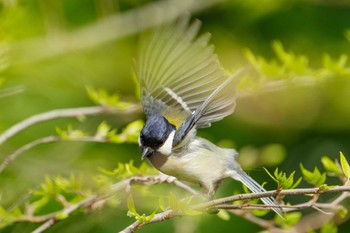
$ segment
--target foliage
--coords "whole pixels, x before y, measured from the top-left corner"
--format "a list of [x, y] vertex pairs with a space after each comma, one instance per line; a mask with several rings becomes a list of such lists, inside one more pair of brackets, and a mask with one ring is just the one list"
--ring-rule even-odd
[[[330, 189], [348, 187], [350, 176], [348, 134], [350, 114], [348, 106], [350, 81], [349, 52], [350, 31], [345, 1], [336, 1], [320, 4], [316, 1], [265, 1], [263, 8], [254, 1], [228, 1], [208, 11], [194, 13], [203, 21], [206, 30], [210, 31], [220, 59], [230, 71], [247, 64], [253, 71], [241, 81], [236, 116], [200, 132], [213, 141], [227, 138], [228, 147], [239, 149], [241, 162], [262, 183], [277, 183], [274, 195], [286, 212], [284, 218], [271, 218], [271, 207], [262, 207], [258, 198], [230, 201], [216, 205], [200, 197], [189, 197], [193, 192], [170, 179], [161, 178], [156, 170], [141, 162], [137, 144], [138, 136], [143, 124], [139, 111], [132, 109], [139, 104], [134, 95], [140, 92], [129, 77], [131, 57], [135, 57], [135, 38], [130, 34], [142, 30], [153, 17], [141, 23], [139, 17], [149, 2], [162, 9], [162, 1], [67, 1], [52, 3], [44, 1], [0, 1], [0, 102], [0, 127], [3, 131], [39, 112], [65, 107], [95, 105], [104, 111], [90, 116], [78, 112], [70, 119], [61, 116], [34, 126], [29, 124], [12, 139], [0, 140], [1, 159], [0, 227], [2, 232], [15, 232], [29, 226], [24, 232], [28, 232], [49, 222], [60, 222], [53, 231], [72, 232], [72, 225], [84, 232], [98, 231], [109, 232], [128, 225], [135, 220], [138, 224], [136, 230], [155, 221], [161, 221], [178, 216], [191, 215], [190, 228], [211, 232], [225, 226], [220, 220], [228, 221], [230, 231], [233, 224], [238, 231], [248, 230], [246, 221], [239, 222], [232, 213], [266, 229], [292, 230], [312, 214], [319, 216], [335, 214], [336, 218], [309, 230], [323, 232], [340, 232], [348, 227], [348, 203], [333, 201], [348, 199], [347, 192], [329, 193]], [[219, 197], [241, 197], [234, 181], [220, 189], [214, 200], [222, 201]], [[314, 189], [314, 193], [302, 194], [304, 199], [297, 199], [282, 192], [293, 190], [300, 192], [304, 189]], [[181, 224], [171, 221], [157, 227], [154, 231], [169, 231], [169, 224]], [[56, 127], [56, 133], [47, 144], [41, 137], [51, 135]], [[203, 4], [194, 2], [192, 7], [183, 11], [191, 11]], [[218, 218], [207, 215], [202, 219], [205, 213], [217, 213]], [[335, 160], [335, 151], [340, 151], [340, 158]], [[264, 166], [267, 174], [255, 168]], [[101, 212], [105, 213], [104, 217], [94, 218]], [[90, 215], [95, 220], [86, 222]], [[136, 18], [133, 9], [139, 9]], [[326, 152], [332, 157], [322, 156]], [[108, 208], [114, 209], [110, 215]], [[164, 9], [170, 14], [174, 11]], [[322, 167], [317, 165], [320, 159]]]
[[301, 177], [296, 181], [294, 183], [294, 177], [295, 171], [293, 171], [287, 178], [287, 174], [286, 173], [281, 171], [279, 172], [278, 168], [276, 168], [273, 175], [265, 168], [264, 168], [268, 175], [279, 185], [277, 186], [283, 189], [293, 189], [297, 187], [300, 183], [302, 179]]

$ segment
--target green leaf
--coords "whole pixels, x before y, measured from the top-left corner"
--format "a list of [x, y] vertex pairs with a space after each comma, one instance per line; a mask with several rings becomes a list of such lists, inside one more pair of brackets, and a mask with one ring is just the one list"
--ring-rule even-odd
[[339, 167], [335, 162], [328, 157], [327, 156], [323, 156], [321, 159], [321, 162], [326, 171], [330, 174], [332, 174], [337, 175], [337, 176], [341, 174], [341, 171]]
[[337, 216], [341, 217], [339, 218], [344, 218], [348, 216], [348, 209], [346, 207], [342, 206], [338, 209], [337, 210]]
[[318, 187], [319, 187], [325, 184], [326, 180], [326, 173], [322, 173], [322, 175], [317, 167], [316, 166], [312, 172], [304, 168], [302, 164], [300, 164], [300, 168], [301, 170], [305, 181]]
[[120, 96], [115, 94], [109, 94], [106, 90], [100, 89], [96, 89], [90, 86], [86, 86], [87, 93], [88, 95], [93, 102], [102, 106], [106, 107], [110, 107], [122, 110], [126, 109], [132, 105], [131, 103], [125, 102], [120, 100]]
[[180, 209], [179, 207], [179, 205], [180, 207], [179, 202], [173, 193], [169, 193], [169, 205], [171, 209], [175, 211]]
[[221, 211], [220, 209], [217, 215], [219, 218], [225, 221], [229, 221], [231, 217], [229, 213], [225, 210], [221, 209]]
[[293, 171], [287, 178], [287, 174], [286, 173], [281, 171], [279, 172], [278, 168], [276, 168], [273, 175], [267, 171], [268, 170], [264, 168], [265, 170], [268, 174], [278, 185], [284, 189], [289, 189], [293, 187], [294, 188], [298, 186], [302, 179], [303, 178], [299, 178], [294, 184], [294, 177], [295, 171]]
[[68, 125], [66, 130], [62, 129], [57, 127], [56, 130], [57, 133], [60, 138], [64, 140], [68, 140], [81, 139], [85, 137], [86, 137], [87, 134], [81, 130], [73, 129], [71, 125]]
[[139, 173], [139, 169], [135, 167], [133, 163], [135, 162], [132, 160], [130, 160], [129, 163], [125, 164], [125, 170], [127, 175], [131, 176]]
[[277, 172], [278, 175], [278, 168], [276, 168], [274, 174], [275, 176], [272, 175], [267, 169], [263, 167], [263, 168], [268, 175], [277, 183], [278, 183], [278, 181], [275, 177]]
[[326, 222], [328, 223], [325, 223], [322, 227], [320, 231], [320, 233], [337, 233], [338, 231], [337, 227], [334, 223], [330, 222]]
[[101, 122], [103, 123], [100, 123], [97, 129], [97, 133], [96, 133], [95, 137], [100, 138], [106, 138], [108, 134], [111, 129], [111, 127], [105, 122]]
[[61, 220], [65, 219], [69, 217], [69, 214], [65, 213], [61, 211], [60, 212], [56, 214], [56, 218], [57, 220]]
[[133, 198], [131, 194], [128, 196], [127, 204], [128, 208], [128, 210], [133, 214], [138, 215], [137, 211], [136, 210]]
[[301, 177], [294, 183], [295, 184], [291, 186], [290, 189], [294, 189], [299, 185], [302, 180], [302, 177]]
[[348, 68], [347, 65], [346, 67], [348, 58], [347, 55], [343, 54], [337, 59], [332, 59], [330, 55], [329, 54], [325, 54], [323, 57], [323, 69], [321, 70], [324, 76], [325, 75], [332, 75], [340, 77], [347, 75], [350, 73]]
[[340, 164], [342, 168], [344, 176], [345, 175], [349, 180], [350, 178], [350, 168], [349, 164], [344, 155], [341, 151], [340, 154]]
[[283, 219], [281, 216], [277, 215], [275, 215], [275, 219], [276, 223], [286, 229], [287, 229], [298, 223], [301, 220], [302, 216], [301, 212], [291, 212], [289, 213], [285, 213]]
[[144, 124], [145, 123], [141, 120], [137, 120], [130, 123], [123, 129], [122, 134], [123, 136], [124, 134], [128, 142], [138, 143], [138, 139], [140, 132], [141, 131]]
[[30, 203], [31, 207], [33, 208], [35, 213], [36, 213], [49, 202], [50, 199], [49, 196], [45, 195], [46, 196], [42, 196], [39, 200], [33, 201], [35, 202]]
[[163, 197], [161, 196], [159, 199], [159, 206], [162, 211], [165, 211], [166, 209], [166, 207], [165, 202]]
[[146, 216], [144, 216], [143, 222], [148, 222], [152, 220], [157, 212], [157, 209], [155, 209], [150, 215]]

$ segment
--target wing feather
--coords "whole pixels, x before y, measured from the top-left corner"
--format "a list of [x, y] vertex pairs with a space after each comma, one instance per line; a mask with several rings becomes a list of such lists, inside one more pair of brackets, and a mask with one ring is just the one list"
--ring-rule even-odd
[[[170, 115], [179, 114], [175, 117], [184, 120], [193, 112], [200, 107], [213, 92], [223, 83], [228, 79], [228, 75], [224, 72], [214, 51], [214, 47], [209, 44], [210, 34], [206, 33], [197, 37], [201, 23], [197, 20], [190, 24], [190, 17], [187, 15], [182, 17], [176, 22], [160, 27], [150, 31], [143, 36], [138, 61], [136, 65], [136, 73], [140, 82], [143, 107], [147, 116], [154, 114]], [[213, 98], [210, 104], [197, 122], [195, 127], [202, 127], [209, 126], [211, 122], [217, 121], [232, 113], [235, 105], [235, 98], [234, 100], [235, 89], [235, 85], [227, 85], [217, 94]]]

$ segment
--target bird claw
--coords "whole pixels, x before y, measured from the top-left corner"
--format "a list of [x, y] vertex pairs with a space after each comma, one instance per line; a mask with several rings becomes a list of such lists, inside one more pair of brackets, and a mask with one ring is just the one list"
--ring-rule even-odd
[[160, 172], [159, 176], [158, 178], [161, 183], [166, 183], [164, 182], [169, 183], [173, 183], [176, 179], [177, 181], [177, 178], [172, 176], [169, 176], [165, 174]]

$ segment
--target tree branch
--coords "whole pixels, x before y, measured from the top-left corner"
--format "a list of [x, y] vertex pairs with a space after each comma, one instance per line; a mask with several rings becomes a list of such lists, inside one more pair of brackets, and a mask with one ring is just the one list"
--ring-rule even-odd
[[[234, 195], [229, 197], [221, 198], [190, 206], [188, 208], [192, 210], [206, 212], [209, 208], [226, 209], [230, 212], [246, 219], [272, 232], [288, 232], [275, 226], [273, 221], [260, 219], [248, 212], [241, 210], [256, 209], [271, 209], [277, 207], [287, 210], [290, 209], [303, 209], [315, 206], [321, 209], [336, 209], [333, 205], [337, 205], [345, 199], [350, 197], [350, 186], [340, 186], [329, 188], [306, 188], [286, 190], [279, 191], [280, 195], [303, 195], [312, 194], [321, 195], [324, 193], [337, 193], [341, 192], [343, 193], [327, 206], [322, 203], [316, 203], [317, 197], [312, 200], [301, 204], [293, 205], [273, 205], [269, 206], [260, 204], [252, 204], [248, 203], [240, 204], [232, 204], [233, 201], [258, 199], [264, 197], [272, 197], [276, 194], [277, 190], [263, 192], [255, 194], [254, 193]], [[110, 189], [106, 193], [98, 195], [93, 195], [73, 205], [67, 203], [63, 206], [63, 210], [44, 216], [35, 216], [29, 215], [17, 220], [18, 221], [44, 222], [33, 233], [41, 233], [48, 229], [56, 223], [61, 220], [60, 216], [67, 216], [76, 210], [82, 208], [93, 210], [102, 205], [110, 198], [117, 193], [129, 191], [131, 185], [141, 185], [150, 186], [162, 183], [170, 183], [181, 189], [194, 195], [198, 195], [198, 192], [189, 186], [175, 178], [162, 174], [154, 176], [134, 176], [110, 186]], [[145, 222], [136, 221], [121, 231], [123, 233], [129, 233], [134, 232], [149, 224], [167, 220], [172, 218], [187, 215], [180, 210], [173, 210], [169, 208], [163, 212], [157, 213], [151, 221]]]
[[[61, 212], [62, 216], [67, 216], [71, 213], [80, 208], [90, 205], [98, 199], [98, 195], [94, 195], [74, 205], [72, 205], [66, 208]], [[33, 231], [32, 233], [41, 233], [48, 229], [60, 220], [60, 219], [56, 217], [57, 215], [54, 217], [49, 218], [46, 222]]]
[[[267, 205], [249, 204], [236, 204], [225, 205], [225, 204], [240, 200], [248, 200], [259, 199], [265, 197], [274, 197], [278, 190], [273, 191], [268, 191], [260, 193], [254, 193], [234, 195], [229, 197], [221, 198], [213, 200], [200, 204], [190, 207], [190, 209], [200, 211], [204, 211], [210, 208], [220, 208], [232, 210], [261, 209], [271, 209], [276, 207], [287, 208], [304, 209], [310, 207], [310, 202], [308, 202], [294, 206], [277, 205], [265, 206]], [[338, 202], [343, 200], [350, 195], [346, 192], [350, 192], [350, 186], [337, 186], [339, 187], [327, 188], [329, 189], [321, 188], [305, 188], [285, 190], [279, 191], [279, 195], [300, 195], [315, 194], [319, 195], [325, 193], [337, 193], [342, 192], [342, 198], [337, 198]], [[185, 215], [184, 213], [169, 209], [165, 211], [156, 215], [157, 218], [153, 221], [146, 222], [142, 222], [136, 221], [121, 231], [119, 232], [126, 233], [130, 233], [134, 232], [138, 230], [142, 227], [149, 224], [156, 222], [163, 221], [172, 218]], [[258, 221], [250, 215], [247, 215], [248, 217], [240, 213], [240, 215], [244, 217], [248, 220], [253, 222], [265, 228], [271, 228], [273, 232], [284, 232], [280, 229], [276, 229], [274, 225], [264, 220]], [[236, 211], [229, 211], [236, 214]]]
[[6, 167], [21, 154], [39, 145], [53, 142], [61, 140], [59, 139], [61, 138], [54, 136], [47, 136], [49, 137], [40, 138], [27, 144], [26, 144], [18, 149], [14, 152], [6, 157], [0, 165], [0, 175]]
[[[39, 233], [43, 232], [48, 229], [60, 220], [57, 216], [59, 214], [63, 216], [67, 216], [76, 210], [80, 208], [85, 208], [94, 209], [94, 205], [98, 204], [99, 207], [101, 205], [97, 203], [103, 203], [109, 198], [121, 191], [128, 190], [131, 185], [143, 185], [148, 186], [157, 184], [162, 183], [169, 183], [174, 185], [177, 187], [193, 194], [198, 194], [197, 192], [187, 185], [178, 180], [168, 176], [169, 179], [164, 179], [164, 176], [168, 175], [160, 174], [162, 175], [150, 176], [135, 176], [122, 181], [115, 184], [111, 186], [109, 192], [101, 195], [94, 195], [87, 198], [83, 200], [76, 204], [66, 207], [62, 210], [52, 214], [44, 216], [29, 216], [20, 220], [22, 221], [34, 219], [38, 222], [45, 222], [32, 232], [34, 233]], [[157, 220], [156, 215], [155, 218], [151, 221], [156, 222]], [[161, 214], [158, 216], [163, 217]], [[158, 221], [162, 221], [159, 218]]]
[[22, 92], [24, 89], [24, 87], [20, 86], [16, 86], [14, 87], [13, 87], [5, 89], [0, 90], [0, 98], [8, 97], [9, 96]]
[[129, 114], [134, 113], [140, 111], [140, 105], [136, 104], [124, 110], [118, 110], [110, 108], [100, 106], [86, 107], [77, 108], [59, 109], [46, 112], [35, 115], [32, 116], [14, 125], [5, 131], [0, 135], [0, 145], [1, 145], [8, 140], [18, 133], [38, 123], [51, 120], [53, 119], [64, 118], [80, 117], [89, 115], [112, 114]]

